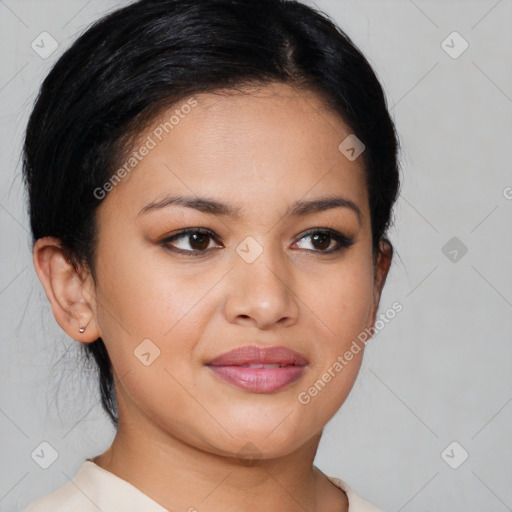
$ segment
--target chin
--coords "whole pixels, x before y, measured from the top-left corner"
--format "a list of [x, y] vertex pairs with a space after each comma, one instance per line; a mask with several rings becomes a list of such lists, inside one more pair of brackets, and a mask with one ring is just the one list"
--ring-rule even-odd
[[294, 452], [310, 440], [315, 434], [320, 433], [321, 429], [309, 436], [300, 427], [288, 425], [285, 429], [286, 420], [281, 419], [277, 422], [261, 424], [258, 428], [245, 425], [238, 430], [233, 427], [225, 426], [233, 437], [227, 434], [221, 438], [210, 439], [209, 451], [226, 457], [230, 457], [238, 460], [244, 465], [251, 465], [247, 462], [284, 457]]

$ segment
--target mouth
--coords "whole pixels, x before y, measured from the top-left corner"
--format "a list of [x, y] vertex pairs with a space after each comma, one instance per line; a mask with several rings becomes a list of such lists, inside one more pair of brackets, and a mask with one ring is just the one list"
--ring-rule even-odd
[[223, 354], [210, 361], [206, 365], [214, 374], [223, 380], [239, 388], [256, 393], [270, 393], [278, 391], [288, 386], [302, 376], [308, 364], [307, 358], [283, 346], [269, 347], [245, 346]]

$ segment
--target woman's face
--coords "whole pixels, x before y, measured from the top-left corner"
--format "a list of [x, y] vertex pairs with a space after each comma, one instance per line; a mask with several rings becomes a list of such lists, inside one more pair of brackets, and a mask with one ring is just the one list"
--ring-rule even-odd
[[[343, 357], [363, 330], [372, 325], [389, 261], [381, 256], [375, 273], [372, 262], [370, 216], [362, 157], [348, 159], [338, 148], [351, 132], [337, 114], [327, 110], [313, 93], [298, 92], [286, 85], [272, 85], [246, 93], [196, 95], [163, 113], [140, 137], [133, 149], [138, 154], [119, 175], [97, 211], [99, 235], [96, 257], [97, 283], [93, 304], [96, 328], [106, 344], [116, 378], [120, 418], [140, 424], [149, 422], [173, 437], [212, 453], [236, 455], [250, 442], [254, 452], [265, 458], [286, 455], [316, 435], [343, 403], [357, 376], [364, 350], [353, 351], [351, 361]], [[214, 369], [207, 365], [224, 353], [246, 346], [261, 348], [284, 347], [300, 355], [294, 368], [282, 350], [273, 354], [284, 367], [243, 368], [235, 364], [248, 363], [248, 352]], [[178, 236], [186, 227], [201, 231]]]

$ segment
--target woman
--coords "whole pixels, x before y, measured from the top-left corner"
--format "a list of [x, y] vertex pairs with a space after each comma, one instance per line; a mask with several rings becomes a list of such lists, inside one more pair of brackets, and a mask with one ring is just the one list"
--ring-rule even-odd
[[97, 364], [103, 406], [118, 430], [108, 450], [85, 461], [72, 481], [29, 506], [27, 511], [241, 510], [376, 511], [341, 479], [325, 475], [312, 463], [325, 425], [343, 404], [357, 376], [367, 340], [360, 335], [372, 330], [394, 249], [386, 235], [399, 186], [398, 143], [381, 86], [365, 58], [346, 35], [323, 14], [293, 0], [142, 0], [108, 15], [88, 29], [58, 61], [43, 84], [27, 128], [24, 152], [24, 175], [29, 194], [34, 265], [61, 328], [81, 345]]

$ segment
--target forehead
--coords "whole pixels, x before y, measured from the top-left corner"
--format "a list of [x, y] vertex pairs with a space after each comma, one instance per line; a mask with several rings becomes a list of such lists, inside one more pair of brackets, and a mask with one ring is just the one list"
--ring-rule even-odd
[[340, 115], [328, 108], [314, 92], [294, 88], [284, 84], [273, 84], [268, 86], [238, 90], [224, 90], [194, 95], [161, 112], [137, 138], [132, 150], [140, 153], [144, 146], [151, 147], [122, 181], [109, 195], [124, 196], [125, 200], [142, 208], [145, 204], [169, 193], [182, 193], [229, 199], [230, 204], [239, 204], [246, 208], [262, 208], [264, 203], [291, 202], [303, 197], [339, 192], [360, 204], [361, 209], [365, 210], [366, 184], [363, 159], [348, 160], [338, 147], [352, 132]]

